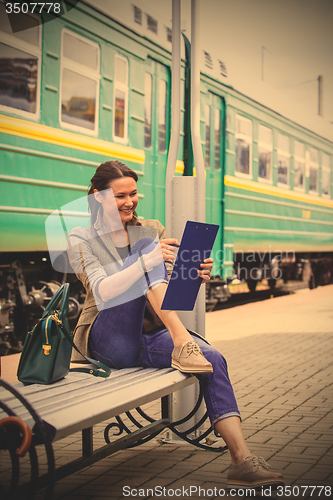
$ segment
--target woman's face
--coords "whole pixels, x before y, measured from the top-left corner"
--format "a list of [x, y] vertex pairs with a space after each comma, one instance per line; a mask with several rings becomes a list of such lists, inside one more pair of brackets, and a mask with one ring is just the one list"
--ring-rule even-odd
[[[122, 177], [111, 182], [108, 188], [112, 188], [113, 193], [114, 197], [121, 220], [124, 225], [132, 219], [134, 212], [138, 204], [138, 194], [136, 182], [132, 177]], [[105, 207], [103, 207], [104, 211], [105, 213]]]

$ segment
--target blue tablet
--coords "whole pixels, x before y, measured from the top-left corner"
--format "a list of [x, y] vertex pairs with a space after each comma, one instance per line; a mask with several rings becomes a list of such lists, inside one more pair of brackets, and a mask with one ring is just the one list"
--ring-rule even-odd
[[202, 280], [198, 275], [197, 271], [200, 269], [200, 265], [205, 259], [210, 257], [211, 252], [219, 227], [218, 225], [187, 221], [180, 245], [178, 251], [173, 270], [164, 298], [161, 309], [168, 310], [178, 310], [189, 311], [193, 310]]

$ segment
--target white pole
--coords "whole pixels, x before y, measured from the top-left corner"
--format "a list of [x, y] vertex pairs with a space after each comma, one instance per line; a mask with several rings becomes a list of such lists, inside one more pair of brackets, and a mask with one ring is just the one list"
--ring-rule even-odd
[[200, 58], [201, 50], [200, 45], [199, 22], [199, 0], [192, 0], [191, 31], [191, 121], [192, 143], [196, 173], [198, 188], [197, 197], [198, 211], [197, 213], [199, 222], [205, 222], [205, 173], [200, 134]]
[[180, 0], [172, 0], [172, 104], [171, 135], [166, 174], [165, 199], [165, 220], [167, 233], [169, 237], [174, 237], [173, 216], [173, 179], [175, 172], [178, 152], [180, 133], [181, 88], [181, 9]]
[[[193, 57], [193, 44], [192, 48], [192, 65], [193, 63], [192, 72], [192, 140], [197, 177], [179, 176], [174, 175], [178, 152], [180, 129], [181, 52], [180, 47], [181, 28], [180, 21], [180, 0], [173, 0], [172, 7], [172, 45], [172, 128], [166, 178], [166, 227], [168, 236], [180, 239], [187, 220], [205, 221], [205, 176], [200, 135], [200, 54], [198, 44], [194, 47], [197, 52]], [[197, 384], [173, 394], [171, 401], [172, 420], [179, 420], [192, 410], [199, 394], [199, 388]], [[202, 285], [194, 310], [190, 312], [179, 311], [178, 315], [186, 327], [199, 333], [204, 336], [205, 321], [205, 289]], [[183, 427], [188, 428], [199, 420], [203, 413], [203, 408]], [[196, 31], [193, 27], [198, 22], [198, 12], [196, 17], [192, 11], [192, 44], [196, 35]], [[169, 433], [166, 441], [179, 441], [177, 437]], [[197, 7], [197, 1], [193, 5]]]
[[[197, 220], [200, 222], [205, 222], [206, 202], [205, 175], [204, 161], [202, 151], [200, 129], [200, 58], [201, 52], [200, 41], [199, 18], [200, 20], [199, 0], [192, 0], [191, 5], [191, 121], [192, 143], [194, 159], [194, 163], [196, 171], [196, 190]], [[196, 307], [196, 330], [203, 336], [205, 336], [205, 285], [202, 285], [198, 296]]]

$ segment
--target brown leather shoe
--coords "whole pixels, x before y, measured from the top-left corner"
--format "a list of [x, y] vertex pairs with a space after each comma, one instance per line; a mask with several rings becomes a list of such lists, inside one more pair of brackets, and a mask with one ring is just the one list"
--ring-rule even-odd
[[284, 478], [280, 473], [268, 471], [270, 467], [268, 464], [262, 457], [258, 457], [252, 454], [250, 457], [245, 458], [241, 464], [235, 465], [231, 465], [228, 471], [227, 479], [227, 484], [228, 488], [245, 488], [250, 487], [255, 488], [263, 486], [284, 486]]
[[181, 346], [174, 347], [172, 354], [171, 366], [177, 369], [182, 372], [187, 373], [212, 373], [213, 369], [212, 365], [206, 359], [203, 355], [201, 350], [197, 342], [193, 341], [187, 341]]

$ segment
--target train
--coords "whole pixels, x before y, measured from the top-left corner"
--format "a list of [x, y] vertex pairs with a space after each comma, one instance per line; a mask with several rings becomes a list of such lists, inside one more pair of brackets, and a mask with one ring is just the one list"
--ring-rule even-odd
[[[20, 351], [25, 335], [62, 282], [71, 282], [70, 317], [75, 324], [86, 295], [69, 268], [54, 265], [48, 246], [46, 226], [52, 215], [61, 213], [61, 223], [49, 226], [52, 239], [62, 244], [71, 227], [90, 225], [86, 198], [87, 186], [97, 166], [105, 160], [119, 159], [138, 173], [139, 217], [165, 220], [165, 178], [171, 129], [171, 99], [172, 27], [141, 7], [139, 2], [68, 1], [53, 5], [66, 5], [63, 16], [51, 11], [19, 12], [25, 29], [13, 32], [5, 3], [0, 3], [0, 146], [1, 162], [0, 185], [1, 196], [0, 287], [0, 353]], [[221, 227], [212, 252], [214, 260], [213, 276], [205, 294], [209, 305], [226, 300], [230, 294], [228, 285], [235, 280], [245, 280], [252, 291], [264, 278], [272, 289], [279, 279], [308, 281], [311, 288], [333, 282], [332, 124], [325, 128], [320, 119], [306, 120], [283, 113], [275, 106], [247, 95], [229, 82], [225, 62], [212, 56], [208, 49], [202, 51], [200, 94], [201, 119], [200, 126], [206, 181], [206, 220]], [[180, 142], [175, 175], [194, 175], [189, 126], [189, 42], [184, 35], [181, 70], [182, 101]]]

